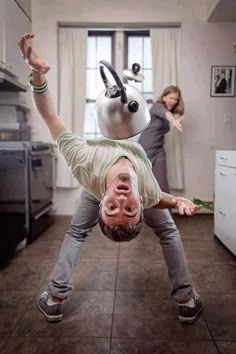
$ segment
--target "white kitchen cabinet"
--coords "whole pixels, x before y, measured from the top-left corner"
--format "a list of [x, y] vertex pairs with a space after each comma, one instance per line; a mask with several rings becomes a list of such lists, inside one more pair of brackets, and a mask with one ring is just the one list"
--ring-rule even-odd
[[21, 83], [27, 83], [26, 77], [29, 70], [26, 65], [23, 61], [17, 45], [17, 43], [22, 34], [26, 33], [31, 31], [31, 21], [18, 5], [16, 1], [12, 0], [1, 0], [0, 3], [0, 66], [18, 77]]
[[214, 233], [229, 250], [236, 256], [236, 150], [217, 150], [216, 153], [215, 181], [215, 191], [214, 214]]

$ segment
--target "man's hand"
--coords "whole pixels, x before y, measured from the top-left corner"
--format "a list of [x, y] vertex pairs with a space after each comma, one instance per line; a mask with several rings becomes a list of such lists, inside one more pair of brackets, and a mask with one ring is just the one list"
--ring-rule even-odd
[[177, 209], [180, 215], [184, 215], [185, 214], [189, 216], [191, 216], [193, 215], [202, 208], [202, 205], [197, 205], [195, 204], [191, 201], [187, 199], [180, 197], [174, 197], [176, 198], [172, 199], [173, 207]]
[[46, 74], [49, 71], [50, 67], [33, 51], [32, 46], [28, 45], [28, 41], [34, 38], [34, 34], [28, 33], [24, 35], [23, 35], [19, 41], [18, 44], [19, 47], [23, 58], [29, 67], [33, 70], [42, 74]]

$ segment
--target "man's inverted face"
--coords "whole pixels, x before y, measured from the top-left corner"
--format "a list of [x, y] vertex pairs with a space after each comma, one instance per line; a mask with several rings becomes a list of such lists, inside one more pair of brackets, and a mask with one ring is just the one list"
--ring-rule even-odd
[[117, 176], [108, 187], [102, 199], [101, 204], [101, 215], [103, 220], [105, 224], [113, 226], [132, 224], [136, 224], [139, 222], [140, 218], [141, 211], [143, 208], [142, 198], [140, 196], [138, 192], [137, 183], [129, 174], [123, 173]]

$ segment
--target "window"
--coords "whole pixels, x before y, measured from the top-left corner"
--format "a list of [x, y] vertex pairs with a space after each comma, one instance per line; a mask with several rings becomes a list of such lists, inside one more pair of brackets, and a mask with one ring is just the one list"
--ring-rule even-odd
[[[90, 31], [88, 36], [87, 47], [86, 86], [86, 103], [84, 129], [84, 137], [87, 139], [92, 139], [101, 136], [100, 132], [97, 125], [94, 113], [94, 106], [98, 95], [105, 87], [101, 78], [98, 66], [99, 60], [105, 60], [112, 64], [114, 62], [123, 67], [123, 69], [127, 68], [131, 68], [133, 63], [139, 63], [141, 66], [141, 71], [145, 78], [145, 80], [141, 83], [137, 83], [130, 81], [127, 83], [134, 86], [141, 91], [147, 102], [151, 105], [153, 96], [152, 79], [151, 40], [150, 40], [149, 31], [119, 31], [119, 33], [115, 31], [101, 31]], [[105, 69], [106, 76], [107, 76], [112, 85], [114, 83], [113, 79], [110, 75], [109, 71]], [[115, 45], [118, 41], [120, 45]]]
[[100, 76], [98, 65], [100, 60], [107, 60], [110, 64], [112, 61], [112, 33], [102, 32], [97, 33], [93, 32], [89, 34], [87, 41], [87, 55], [86, 78], [86, 103], [85, 112], [84, 133], [84, 137], [87, 139], [95, 138], [100, 136], [100, 133], [96, 123], [96, 120], [94, 114], [94, 107], [98, 94], [105, 88]]
[[139, 90], [140, 90], [147, 101], [150, 105], [152, 103], [153, 93], [152, 70], [151, 42], [150, 36], [149, 35], [149, 31], [142, 32], [126, 32], [127, 41], [126, 39], [127, 47], [127, 67], [131, 69], [133, 63], [139, 63], [141, 66], [141, 72], [144, 76], [144, 79], [142, 83], [137, 83], [133, 81], [128, 81], [128, 84], [135, 86]]

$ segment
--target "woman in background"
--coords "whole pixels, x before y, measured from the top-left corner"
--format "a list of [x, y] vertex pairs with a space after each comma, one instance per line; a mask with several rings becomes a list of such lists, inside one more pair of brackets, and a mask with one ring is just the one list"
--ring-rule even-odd
[[[139, 139], [139, 142], [143, 147], [148, 157], [152, 163], [153, 172], [163, 192], [169, 193], [169, 189], [167, 177], [166, 156], [164, 145], [164, 136], [170, 129], [170, 123], [182, 133], [182, 129], [181, 120], [183, 119], [184, 109], [184, 104], [180, 89], [176, 86], [169, 86], [164, 89], [160, 97], [157, 98], [150, 111], [151, 117], [150, 123], [146, 130], [143, 131]], [[174, 118], [176, 113], [180, 117]]]

